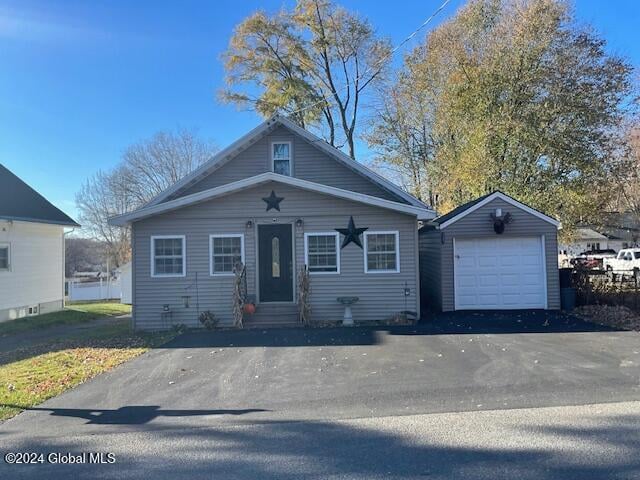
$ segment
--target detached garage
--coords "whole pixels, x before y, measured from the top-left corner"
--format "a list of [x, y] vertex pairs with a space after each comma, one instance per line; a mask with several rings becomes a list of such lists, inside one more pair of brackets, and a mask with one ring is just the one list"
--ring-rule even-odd
[[419, 230], [420, 249], [421, 304], [423, 309], [447, 311], [459, 310], [560, 309], [560, 301], [557, 256], [557, 231], [559, 222], [501, 192], [493, 192], [457, 208], [447, 214], [436, 218]]

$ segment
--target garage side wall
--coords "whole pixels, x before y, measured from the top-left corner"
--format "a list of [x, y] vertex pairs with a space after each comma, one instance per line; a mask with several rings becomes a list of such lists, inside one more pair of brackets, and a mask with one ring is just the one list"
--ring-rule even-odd
[[438, 311], [442, 309], [441, 274], [441, 264], [442, 260], [441, 255], [441, 232], [432, 228], [423, 228], [419, 232], [419, 263], [421, 296], [420, 294], [421, 308], [424, 315], [428, 311]]
[[512, 217], [511, 223], [507, 224], [502, 237], [535, 236], [545, 235], [545, 246], [547, 282], [547, 297], [548, 309], [560, 309], [559, 281], [557, 253], [557, 230], [555, 226], [501, 199], [496, 199], [441, 230], [444, 235], [444, 242], [441, 249], [442, 262], [441, 286], [443, 311], [453, 311], [455, 306], [454, 266], [453, 238], [484, 238], [496, 236], [490, 216], [498, 208], [502, 209], [503, 214], [510, 213]]

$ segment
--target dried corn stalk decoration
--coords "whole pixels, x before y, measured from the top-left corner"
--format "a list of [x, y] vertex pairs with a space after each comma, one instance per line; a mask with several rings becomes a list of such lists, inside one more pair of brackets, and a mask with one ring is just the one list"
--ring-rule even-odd
[[303, 265], [300, 269], [298, 276], [298, 286], [297, 290], [298, 294], [298, 300], [299, 318], [302, 323], [306, 325], [310, 323], [311, 308], [310, 303], [310, 281], [309, 272], [307, 266]]
[[233, 300], [233, 309], [234, 327], [243, 328], [243, 321], [244, 307], [247, 297], [247, 291], [246, 268], [240, 261], [234, 267], [234, 277]]

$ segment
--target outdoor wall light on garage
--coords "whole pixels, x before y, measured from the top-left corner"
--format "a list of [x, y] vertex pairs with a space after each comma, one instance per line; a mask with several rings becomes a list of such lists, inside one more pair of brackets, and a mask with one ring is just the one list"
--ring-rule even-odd
[[253, 228], [253, 224], [252, 220], [248, 220], [246, 223], [246, 229], [249, 230]]
[[493, 227], [496, 234], [503, 234], [506, 224], [510, 223], [512, 218], [510, 213], [506, 213], [505, 215], [502, 215], [502, 209], [498, 208], [495, 212], [490, 214], [490, 216], [493, 222]]
[[295, 223], [297, 228], [300, 229], [303, 227], [303, 220], [300, 218], [298, 218]]

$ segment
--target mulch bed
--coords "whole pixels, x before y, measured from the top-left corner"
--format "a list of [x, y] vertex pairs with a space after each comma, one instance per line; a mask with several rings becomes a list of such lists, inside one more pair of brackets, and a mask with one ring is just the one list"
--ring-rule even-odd
[[631, 330], [640, 331], [640, 316], [632, 310], [624, 306], [598, 305], [585, 305], [577, 308], [572, 312], [586, 321], [598, 324], [626, 330]]

